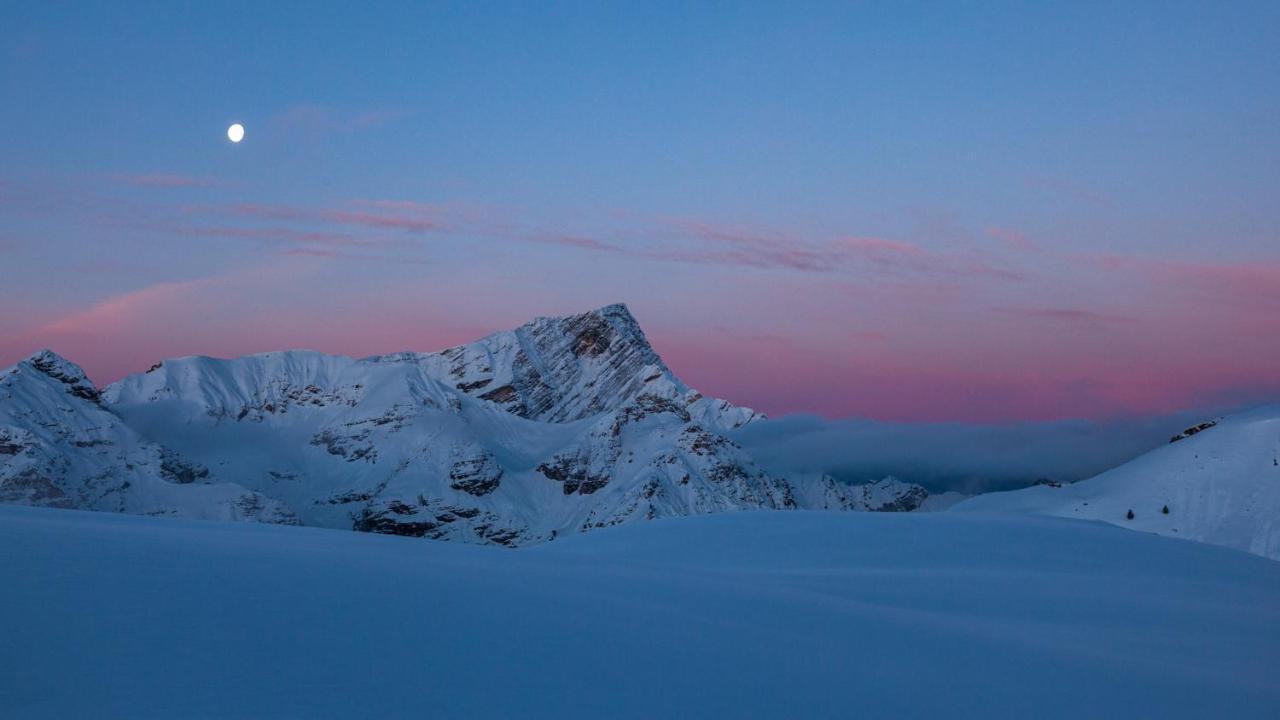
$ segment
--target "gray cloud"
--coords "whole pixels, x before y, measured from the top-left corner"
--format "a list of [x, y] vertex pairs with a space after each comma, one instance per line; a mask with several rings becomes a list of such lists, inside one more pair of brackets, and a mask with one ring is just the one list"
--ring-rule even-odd
[[951, 490], [972, 493], [1023, 487], [1041, 478], [1068, 482], [1090, 477], [1168, 442], [1170, 435], [1216, 414], [1189, 412], [1165, 416], [1097, 422], [1079, 420], [991, 425], [948, 423], [897, 423], [855, 419], [832, 421], [805, 415], [788, 416], [750, 425], [733, 433], [733, 439], [745, 447], [767, 471], [777, 474], [826, 472], [845, 482], [862, 482], [890, 475], [920, 484], [935, 492]]

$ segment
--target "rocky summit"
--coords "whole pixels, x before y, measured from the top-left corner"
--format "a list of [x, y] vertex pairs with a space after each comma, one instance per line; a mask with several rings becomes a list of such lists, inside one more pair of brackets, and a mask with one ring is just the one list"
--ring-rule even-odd
[[754, 411], [699, 394], [679, 380], [658, 356], [625, 305], [614, 305], [568, 317], [542, 318], [473, 343], [433, 353], [402, 353], [357, 359], [298, 350], [224, 359], [189, 357], [170, 359], [100, 390], [72, 363], [46, 350], [0, 373], [0, 502], [142, 514], [309, 525], [503, 546], [526, 545], [596, 528], [655, 518], [754, 509], [915, 510], [928, 497], [923, 488], [889, 479], [870, 485], [848, 485], [824, 476], [779, 478], [766, 473], [727, 435], [737, 427], [768, 420]]

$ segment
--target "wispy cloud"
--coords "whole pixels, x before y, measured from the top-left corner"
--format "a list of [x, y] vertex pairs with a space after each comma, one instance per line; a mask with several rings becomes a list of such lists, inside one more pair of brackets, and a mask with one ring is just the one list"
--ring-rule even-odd
[[1242, 305], [1252, 308], [1280, 308], [1280, 262], [1268, 260], [1245, 262], [1181, 261], [1117, 255], [1083, 256], [1084, 261], [1108, 271], [1134, 275], [1184, 295], [1193, 294], [1202, 298]]
[[999, 312], [1037, 320], [1041, 320], [1076, 325], [1100, 326], [1134, 322], [1134, 318], [1128, 316], [1078, 308], [1048, 307], [1002, 307], [995, 309]]
[[1025, 234], [1014, 229], [997, 226], [991, 226], [986, 229], [987, 236], [1002, 241], [1013, 248], [1021, 250], [1033, 250], [1038, 249], [1038, 245], [1034, 242]]
[[150, 286], [106, 298], [86, 308], [55, 319], [38, 328], [36, 334], [53, 336], [103, 333], [115, 327], [134, 322], [140, 316], [156, 306], [178, 303], [191, 292], [209, 283], [210, 279], [198, 279], [186, 281], [158, 283]]
[[319, 104], [297, 104], [277, 113], [269, 119], [269, 127], [275, 131], [312, 138], [339, 133], [348, 133], [380, 127], [407, 115], [405, 111], [389, 108], [376, 108], [356, 111]]
[[948, 276], [954, 278], [1020, 280], [1021, 274], [998, 265], [993, 261], [972, 253], [960, 254], [934, 252], [913, 243], [887, 238], [864, 236], [846, 236], [827, 241], [803, 241], [787, 233], [750, 230], [684, 219], [659, 218], [659, 224], [717, 247], [648, 252], [649, 257], [669, 261], [785, 269], [815, 273], [862, 272], [880, 277], [916, 275]]
[[388, 245], [388, 240], [363, 237], [344, 233], [299, 230], [282, 227], [193, 226], [181, 226], [172, 229], [176, 234], [194, 237], [220, 237], [259, 241], [265, 243], [293, 244], [306, 246], [317, 245], [336, 247], [370, 247]]
[[441, 210], [432, 206], [394, 203], [381, 204], [355, 200], [346, 207], [334, 208], [305, 208], [275, 205], [249, 204], [234, 205], [225, 209], [232, 214], [244, 217], [281, 221], [287, 221], [349, 225], [377, 229], [393, 229], [423, 232], [444, 229], [445, 225], [440, 218]]
[[168, 188], [207, 187], [214, 185], [214, 181], [210, 178], [171, 173], [155, 172], [140, 174], [118, 174], [112, 175], [112, 180], [117, 183], [141, 187]]
[[591, 237], [578, 235], [536, 234], [529, 237], [535, 241], [567, 247], [581, 249], [614, 253], [626, 253], [625, 249], [617, 245], [605, 242]]

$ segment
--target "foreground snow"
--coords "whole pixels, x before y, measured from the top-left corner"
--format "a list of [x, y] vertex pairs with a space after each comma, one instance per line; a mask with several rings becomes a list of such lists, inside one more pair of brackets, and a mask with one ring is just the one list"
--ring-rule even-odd
[[1136, 530], [1231, 547], [1280, 561], [1280, 406], [1271, 405], [1232, 415], [1214, 423], [1204, 423], [1174, 437], [1170, 443], [1130, 462], [1085, 481], [1059, 487], [1043, 485], [1016, 491], [981, 495], [955, 506], [955, 511], [1027, 512], [1073, 518], [1100, 520]]
[[623, 526], [516, 551], [311, 528], [216, 523], [0, 506], [0, 717], [691, 717], [1276, 717], [1280, 712], [1280, 565], [1244, 553], [1052, 518], [974, 513], [733, 513]]

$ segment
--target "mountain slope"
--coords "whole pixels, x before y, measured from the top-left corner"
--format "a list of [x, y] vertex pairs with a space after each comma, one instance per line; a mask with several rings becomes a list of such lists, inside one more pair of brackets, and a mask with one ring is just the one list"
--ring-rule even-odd
[[739, 427], [763, 416], [718, 400], [706, 399], [689, 388], [673, 374], [649, 344], [636, 320], [624, 305], [616, 304], [573, 316], [538, 318], [514, 330], [496, 333], [476, 342], [435, 353], [401, 353], [372, 359], [383, 362], [411, 362], [420, 365], [425, 374], [468, 395], [492, 402], [510, 413], [529, 419], [554, 423], [575, 421], [616, 409], [642, 394], [680, 401], [699, 421], [728, 429]]
[[[564, 534], [654, 518], [753, 509], [911, 510], [927, 495], [918, 487], [892, 481], [852, 488], [822, 477], [772, 478], [723, 433], [763, 418], [751, 410], [700, 395], [676, 378], [658, 357], [625, 307], [615, 305], [565, 318], [542, 318], [465, 346], [431, 354], [401, 353], [358, 360], [306, 351], [266, 353], [228, 360], [200, 357], [173, 358], [109, 386], [100, 395], [85, 381], [83, 405], [136, 436], [134, 442], [156, 447], [199, 468], [199, 485], [233, 488], [272, 500], [279, 512], [307, 525], [518, 547]], [[119, 456], [126, 466], [148, 466], [145, 450]]]
[[1084, 523], [1015, 515], [751, 512], [666, 520], [591, 533], [518, 552], [353, 533], [0, 507], [0, 716], [28, 718], [405, 717], [806, 717], [1267, 718], [1280, 709], [1280, 606], [1280, 565], [1245, 554]]
[[162, 514], [192, 518], [290, 523], [296, 520], [282, 504], [234, 484], [210, 482], [206, 468], [190, 463], [166, 448], [145, 441], [101, 405], [100, 396], [79, 367], [46, 350], [0, 373], [0, 502], [62, 508], [74, 508], [143, 514]]
[[1017, 511], [1106, 521], [1123, 527], [1236, 548], [1274, 559], [1280, 559], [1280, 406], [1269, 406], [1227, 417], [1215, 423], [1206, 423], [1173, 437], [1170, 443], [1132, 461], [1090, 479], [1058, 487], [1042, 485], [1015, 491], [982, 495], [954, 506], [953, 511]]

